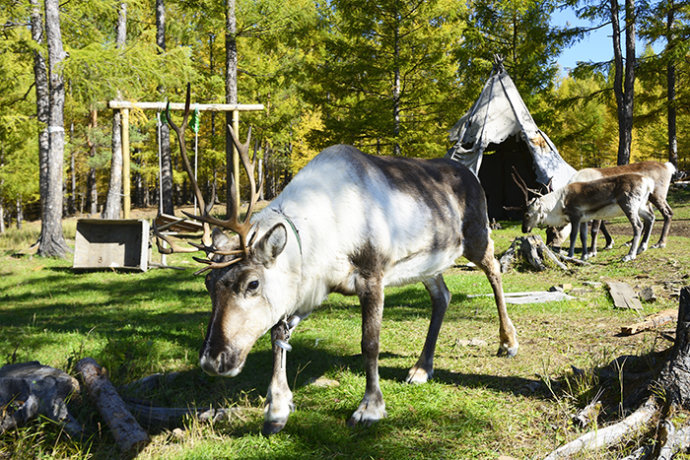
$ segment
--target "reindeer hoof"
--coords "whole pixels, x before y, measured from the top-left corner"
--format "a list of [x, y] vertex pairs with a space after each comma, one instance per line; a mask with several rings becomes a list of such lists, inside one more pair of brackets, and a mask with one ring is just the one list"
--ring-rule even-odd
[[635, 258], [635, 255], [631, 255], [629, 254], [625, 256], [621, 259], [623, 263], [624, 262], [625, 262], [636, 259]]
[[432, 375], [434, 371], [428, 372], [422, 368], [415, 366], [409, 372], [405, 382], [409, 384], [422, 384], [428, 382]]
[[266, 437], [279, 433], [285, 426], [288, 420], [280, 421], [265, 422], [262, 429], [262, 435]]
[[666, 246], [666, 244], [664, 243], [659, 243], [652, 245], [651, 248], [656, 249], [665, 248]]
[[385, 403], [382, 402], [378, 404], [372, 403], [368, 403], [365, 399], [360, 405], [347, 422], [348, 426], [354, 427], [358, 424], [367, 427], [387, 416], [385, 408]]
[[518, 346], [516, 345], [512, 347], [507, 346], [502, 344], [499, 348], [497, 352], [497, 356], [500, 357], [506, 356], [505, 357], [511, 358], [516, 356], [518, 350]]

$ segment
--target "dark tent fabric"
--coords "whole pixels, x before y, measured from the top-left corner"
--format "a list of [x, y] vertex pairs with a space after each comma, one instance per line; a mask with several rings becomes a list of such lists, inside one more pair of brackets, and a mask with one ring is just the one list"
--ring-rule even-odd
[[495, 66], [478, 99], [472, 107], [450, 131], [450, 140], [456, 142], [446, 156], [467, 166], [478, 176], [487, 196], [490, 218], [500, 219], [521, 218], [520, 213], [504, 211], [504, 207], [514, 207], [524, 204], [524, 196], [512, 180], [511, 172], [514, 165], [528, 186], [538, 189], [550, 186], [554, 189], [564, 186], [575, 172], [562, 158], [548, 136], [537, 127], [510, 77], [499, 61]]

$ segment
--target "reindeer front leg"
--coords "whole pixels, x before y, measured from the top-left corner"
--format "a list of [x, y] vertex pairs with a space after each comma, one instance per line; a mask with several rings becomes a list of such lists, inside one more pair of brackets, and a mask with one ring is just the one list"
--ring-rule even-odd
[[348, 426], [354, 426], [359, 423], [367, 426], [381, 419], [386, 417], [385, 405], [379, 383], [378, 361], [379, 351], [379, 341], [383, 310], [384, 296], [382, 281], [379, 277], [363, 279], [357, 281], [357, 291], [362, 310], [362, 335], [361, 348], [365, 359], [366, 387], [364, 396], [359, 406], [348, 421]]
[[271, 337], [273, 353], [273, 373], [266, 396], [265, 413], [265, 420], [262, 431], [263, 435], [268, 436], [279, 432], [284, 428], [290, 414], [294, 409], [292, 394], [287, 382], [286, 371], [286, 358], [289, 347], [288, 342], [291, 332], [299, 321], [299, 317], [293, 317], [288, 321], [282, 320], [271, 329]]
[[568, 257], [574, 257], [575, 247], [577, 239], [578, 231], [580, 231], [580, 222], [581, 220], [579, 216], [569, 216], [571, 224], [570, 245], [568, 255]]

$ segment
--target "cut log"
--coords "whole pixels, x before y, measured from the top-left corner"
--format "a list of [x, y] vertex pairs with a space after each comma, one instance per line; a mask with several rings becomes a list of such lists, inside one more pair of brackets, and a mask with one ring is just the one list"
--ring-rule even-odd
[[636, 294], [631, 287], [627, 283], [612, 281], [607, 281], [606, 283], [609, 289], [610, 294], [613, 300], [615, 308], [624, 309], [642, 310], [642, 306]]
[[132, 415], [108, 378], [105, 371], [91, 358], [84, 358], [77, 363], [77, 369], [82, 378], [89, 395], [96, 405], [101, 415], [110, 429], [117, 444], [122, 452], [129, 455], [138, 452], [148, 444], [150, 438]]
[[678, 313], [678, 309], [668, 309], [646, 317], [643, 321], [630, 325], [621, 327], [621, 335], [631, 335], [658, 327], [673, 321], [677, 319]]

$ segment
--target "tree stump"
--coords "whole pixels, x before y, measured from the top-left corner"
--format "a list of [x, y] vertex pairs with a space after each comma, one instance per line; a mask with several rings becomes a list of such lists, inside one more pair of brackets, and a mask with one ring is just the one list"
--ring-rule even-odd
[[63, 424], [68, 434], [77, 437], [82, 434], [83, 428], [69, 412], [65, 402], [71, 395], [79, 392], [79, 384], [77, 380], [60, 370], [47, 366], [42, 365], [37, 361], [5, 365], [0, 370], [0, 434], [6, 431], [23, 425], [40, 414], [56, 422]]
[[110, 429], [117, 444], [124, 454], [135, 454], [145, 447], [149, 441], [148, 435], [130, 412], [103, 370], [93, 358], [84, 358], [78, 362], [76, 367], [82, 378], [89, 395], [96, 405], [101, 415]]
[[[648, 437], [654, 439], [652, 444], [645, 443], [625, 459], [671, 459], [677, 452], [687, 450], [690, 446], [690, 424], [677, 428], [673, 422], [673, 415], [678, 408], [690, 410], [690, 287], [681, 288], [675, 344], [666, 354], [668, 358], [651, 374], [643, 379], [644, 387], [640, 389], [633, 389], [638, 405], [641, 398], [647, 397], [647, 401], [642, 404], [630, 415], [621, 421], [610, 426], [591, 431], [551, 452], [546, 458], [551, 459], [568, 458], [583, 450], [599, 449], [612, 446], [624, 439], [629, 439], [633, 433], [650, 426], [657, 418], [656, 430], [649, 430]], [[661, 393], [665, 394], [663, 398], [657, 397]]]
[[543, 271], [547, 269], [549, 265], [554, 265], [563, 270], [569, 269], [560, 259], [573, 260], [559, 255], [550, 250], [544, 243], [542, 239], [539, 235], [529, 235], [524, 237], [517, 237], [513, 242], [508, 250], [500, 257], [499, 261], [501, 268], [501, 272], [505, 273], [509, 270], [512, 264], [518, 260], [525, 260], [535, 271]]

